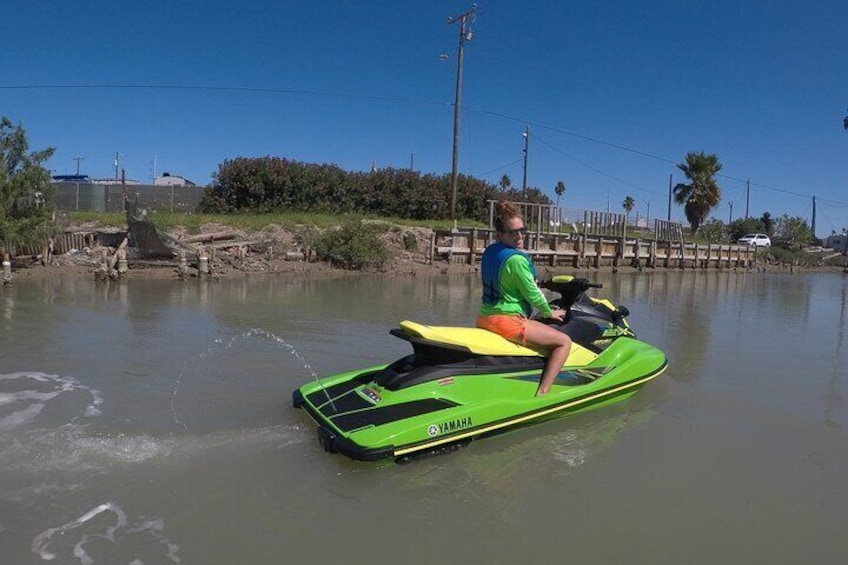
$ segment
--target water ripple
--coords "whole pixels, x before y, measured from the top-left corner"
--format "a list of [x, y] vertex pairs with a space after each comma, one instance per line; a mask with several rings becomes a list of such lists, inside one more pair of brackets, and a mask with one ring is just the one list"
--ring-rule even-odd
[[69, 562], [73, 558], [83, 565], [92, 565], [96, 562], [142, 564], [146, 562], [161, 562], [180, 563], [179, 546], [164, 535], [164, 522], [161, 518], [139, 516], [131, 522], [125, 510], [113, 502], [105, 502], [87, 511], [78, 517], [58, 526], [49, 528], [36, 536], [31, 543], [31, 551], [43, 561]]

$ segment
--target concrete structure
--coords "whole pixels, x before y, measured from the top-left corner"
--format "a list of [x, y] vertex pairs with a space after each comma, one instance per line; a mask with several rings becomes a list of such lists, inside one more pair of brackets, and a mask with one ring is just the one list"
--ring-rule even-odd
[[108, 177], [103, 178], [92, 178], [88, 181], [93, 184], [104, 185], [120, 185], [125, 184], [128, 186], [137, 186], [141, 185], [141, 181], [130, 179], [123, 179]]
[[829, 236], [825, 242], [825, 247], [830, 248], [837, 252], [841, 253], [845, 253], [848, 248], [848, 234], [844, 233]]
[[195, 183], [179, 175], [172, 175], [166, 172], [154, 179], [154, 186], [196, 186]]

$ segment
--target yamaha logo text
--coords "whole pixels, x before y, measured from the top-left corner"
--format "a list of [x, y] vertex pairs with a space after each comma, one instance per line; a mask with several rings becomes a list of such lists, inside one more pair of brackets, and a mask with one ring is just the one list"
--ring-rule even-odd
[[471, 417], [466, 417], [437, 424], [429, 425], [427, 432], [430, 437], [433, 437], [437, 435], [443, 435], [472, 427], [472, 421]]

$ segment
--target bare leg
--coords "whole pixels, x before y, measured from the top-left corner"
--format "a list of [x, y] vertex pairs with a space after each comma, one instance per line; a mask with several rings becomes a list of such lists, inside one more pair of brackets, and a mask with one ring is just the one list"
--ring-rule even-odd
[[541, 396], [547, 394], [565, 362], [570, 351], [571, 341], [569, 336], [553, 328], [535, 320], [527, 320], [525, 330], [525, 340], [529, 344], [550, 349], [550, 355], [543, 371], [536, 395]]

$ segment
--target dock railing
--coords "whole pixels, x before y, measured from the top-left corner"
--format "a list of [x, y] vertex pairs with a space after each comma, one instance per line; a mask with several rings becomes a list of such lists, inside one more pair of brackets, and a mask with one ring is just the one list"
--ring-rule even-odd
[[[536, 265], [555, 267], [563, 266], [571, 268], [613, 266], [684, 268], [711, 268], [752, 267], [754, 260], [754, 251], [753, 247], [734, 244], [721, 244], [687, 243], [680, 239], [676, 241], [628, 236], [591, 235], [586, 233], [556, 233], [531, 230], [526, 237], [525, 250], [531, 257]], [[458, 228], [450, 230], [436, 230], [432, 239], [430, 256], [431, 260], [445, 260], [451, 263], [477, 264], [487, 246], [496, 240], [496, 231], [490, 228]]]

